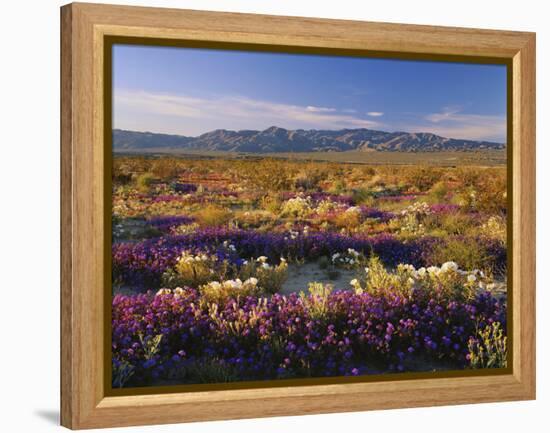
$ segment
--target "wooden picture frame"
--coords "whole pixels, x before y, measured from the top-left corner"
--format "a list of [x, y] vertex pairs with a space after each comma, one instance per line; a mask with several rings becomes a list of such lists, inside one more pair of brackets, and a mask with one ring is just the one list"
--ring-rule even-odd
[[[535, 399], [535, 37], [533, 33], [256, 15], [74, 3], [61, 8], [61, 323], [61, 425], [74, 429], [321, 413]], [[167, 41], [185, 40], [200, 43], [232, 44], [246, 48], [254, 45], [275, 46], [284, 51], [336, 51], [369, 55], [410, 57], [499, 59], [510, 64], [510, 112], [512, 119], [509, 127], [511, 168], [509, 187], [512, 191], [512, 255], [510, 262], [513, 270], [509, 302], [513, 310], [512, 349], [512, 367], [507, 374], [344, 383], [293, 387], [211, 390], [183, 393], [113, 396], [106, 392], [105, 342], [109, 337], [104, 306], [111, 301], [105, 294], [106, 266], [104, 242], [106, 227], [110, 227], [105, 214], [105, 138], [111, 132], [105, 129], [104, 92], [105, 42], [108, 37], [152, 38]]]

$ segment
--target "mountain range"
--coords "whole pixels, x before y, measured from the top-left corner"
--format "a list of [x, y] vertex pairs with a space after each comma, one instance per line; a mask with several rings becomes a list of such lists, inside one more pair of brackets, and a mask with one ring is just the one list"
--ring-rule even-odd
[[262, 131], [254, 130], [235, 131], [222, 129], [215, 130], [195, 137], [113, 129], [113, 149], [117, 151], [194, 150], [223, 151], [258, 153], [301, 152], [383, 151], [426, 152], [449, 150], [455, 151], [489, 149], [505, 149], [505, 144], [493, 142], [447, 138], [431, 133], [386, 132], [368, 129], [314, 130], [289, 130], [273, 126]]

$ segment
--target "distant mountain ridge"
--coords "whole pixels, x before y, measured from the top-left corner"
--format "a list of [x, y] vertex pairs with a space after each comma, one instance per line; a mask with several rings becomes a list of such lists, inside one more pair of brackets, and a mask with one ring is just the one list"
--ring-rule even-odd
[[368, 129], [314, 130], [289, 130], [273, 126], [262, 131], [252, 130], [235, 131], [219, 129], [194, 137], [146, 132], [141, 132], [113, 129], [113, 146], [116, 151], [136, 151], [143, 150], [152, 151], [156, 149], [225, 151], [258, 153], [307, 152], [379, 151], [401, 151], [408, 152], [453, 150], [504, 149], [506, 144], [491, 142], [448, 138], [429, 133], [386, 132]]

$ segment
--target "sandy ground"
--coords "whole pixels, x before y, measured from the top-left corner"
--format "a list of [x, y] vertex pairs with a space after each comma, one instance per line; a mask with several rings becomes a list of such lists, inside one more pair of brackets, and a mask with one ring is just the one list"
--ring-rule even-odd
[[300, 265], [290, 264], [288, 271], [288, 277], [280, 293], [286, 294], [303, 291], [307, 293], [308, 284], [311, 282], [317, 282], [325, 284], [331, 284], [335, 289], [347, 289], [351, 290], [350, 281], [357, 276], [357, 270], [338, 269], [337, 274], [331, 277], [326, 270], [321, 269], [317, 263], [305, 263]]

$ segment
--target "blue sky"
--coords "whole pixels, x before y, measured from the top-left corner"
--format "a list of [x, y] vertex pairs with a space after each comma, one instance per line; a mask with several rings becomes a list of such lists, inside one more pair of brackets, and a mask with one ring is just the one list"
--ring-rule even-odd
[[489, 65], [285, 54], [126, 45], [114, 45], [113, 50], [113, 123], [115, 128], [195, 136], [216, 129], [264, 129], [273, 125], [289, 129], [321, 129], [368, 128], [388, 131], [431, 132], [447, 137], [506, 142], [506, 68], [502, 65]]

